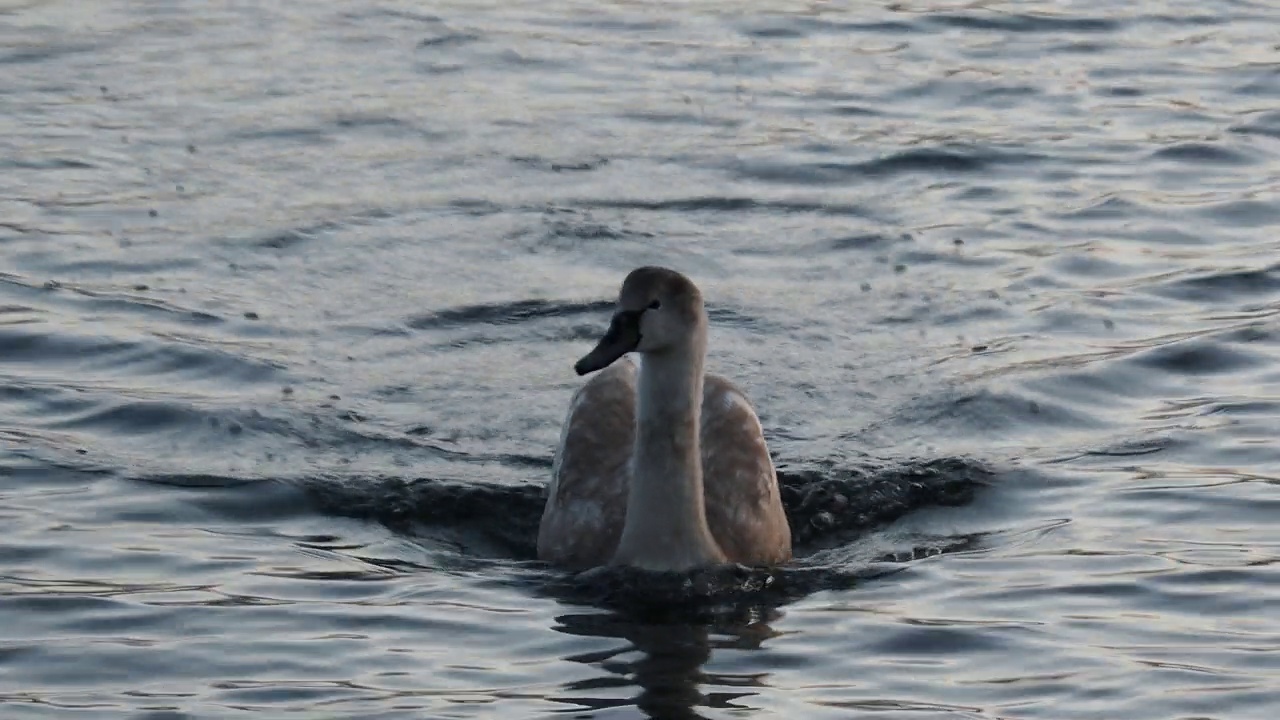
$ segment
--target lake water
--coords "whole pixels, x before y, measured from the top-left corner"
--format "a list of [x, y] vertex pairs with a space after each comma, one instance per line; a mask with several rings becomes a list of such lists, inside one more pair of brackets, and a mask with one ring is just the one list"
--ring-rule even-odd
[[[935, 2], [406, 1], [209, 3], [25, 1], [0, 4], [0, 697], [0, 718], [35, 718], [975, 718], [1276, 719], [1280, 709], [1280, 5], [1242, 0]], [[577, 379], [571, 366], [606, 326], [612, 296], [627, 270], [648, 262], [680, 268], [702, 286], [713, 322], [709, 367], [737, 379], [757, 405], [784, 478], [802, 553], [788, 569], [690, 581], [568, 576], [532, 561], [533, 535], [554, 444]]]

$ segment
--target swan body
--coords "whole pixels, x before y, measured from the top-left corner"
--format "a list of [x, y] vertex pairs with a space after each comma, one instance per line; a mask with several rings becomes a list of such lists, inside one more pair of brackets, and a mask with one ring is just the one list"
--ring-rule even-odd
[[[758, 417], [744, 394], [724, 377], [704, 373], [707, 319], [700, 292], [686, 276], [666, 268], [644, 267], [632, 271], [624, 281], [611, 327], [595, 348], [574, 366], [579, 374], [597, 373], [573, 395], [555, 456], [550, 487], [537, 541], [540, 559], [577, 569], [616, 563], [655, 570], [684, 570], [727, 562], [755, 565], [776, 565], [791, 559], [791, 536], [778, 491], [776, 476]], [[639, 367], [624, 356], [631, 351], [641, 355]]]

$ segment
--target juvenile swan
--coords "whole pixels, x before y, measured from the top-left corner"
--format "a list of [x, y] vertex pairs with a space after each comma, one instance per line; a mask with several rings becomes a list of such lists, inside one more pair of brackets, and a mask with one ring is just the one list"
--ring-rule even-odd
[[[757, 416], [744, 395], [727, 379], [703, 372], [708, 322], [700, 291], [686, 276], [662, 267], [640, 267], [625, 278], [609, 329], [594, 349], [574, 365], [579, 375], [600, 371], [573, 395], [553, 464], [553, 476], [537, 539], [540, 559], [579, 569], [614, 563], [654, 570], [680, 570], [726, 562], [760, 565], [779, 564], [791, 559], [791, 534], [780, 499], [775, 472]], [[642, 356], [639, 369], [628, 359], [618, 360], [633, 350]]]

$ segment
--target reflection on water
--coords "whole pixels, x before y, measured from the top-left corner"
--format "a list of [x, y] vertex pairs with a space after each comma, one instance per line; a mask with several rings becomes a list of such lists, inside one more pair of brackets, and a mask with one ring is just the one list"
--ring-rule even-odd
[[[756, 696], [758, 689], [767, 687], [767, 676], [760, 674], [743, 675], [706, 672], [704, 667], [714, 650], [753, 651], [778, 633], [768, 623], [781, 615], [777, 610], [758, 610], [759, 616], [740, 623], [708, 625], [700, 624], [646, 622], [615, 613], [587, 613], [558, 615], [553, 629], [568, 634], [625, 640], [625, 644], [614, 649], [569, 656], [566, 660], [590, 665], [601, 673], [591, 679], [567, 684], [562, 695], [551, 699], [583, 709], [595, 710], [617, 707], [635, 706], [653, 718], [705, 718], [696, 708], [746, 709], [751, 706], [738, 701]], [[736, 689], [732, 691], [704, 691], [706, 686]], [[618, 697], [609, 697], [609, 691], [617, 691]]]

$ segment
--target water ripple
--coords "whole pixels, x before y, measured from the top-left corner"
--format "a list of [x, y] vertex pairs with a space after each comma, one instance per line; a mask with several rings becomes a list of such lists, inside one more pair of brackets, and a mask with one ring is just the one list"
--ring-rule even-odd
[[[0, 366], [0, 546], [0, 715], [147, 718], [544, 716], [549, 713], [665, 717], [1173, 717], [1272, 718], [1280, 679], [1276, 658], [1277, 470], [1280, 165], [1274, 7], [1256, 2], [819, 3], [436, 2], [426, 9], [395, 0], [324, 2], [177, 8], [155, 3], [20, 3], [0, 13]], [[610, 570], [568, 575], [535, 561], [533, 544], [560, 421], [579, 381], [571, 366], [602, 331], [624, 272], [651, 262], [684, 268], [703, 288], [711, 320], [709, 367], [736, 379], [754, 399], [776, 458], [799, 558], [783, 569], [734, 568], [668, 576]]]

